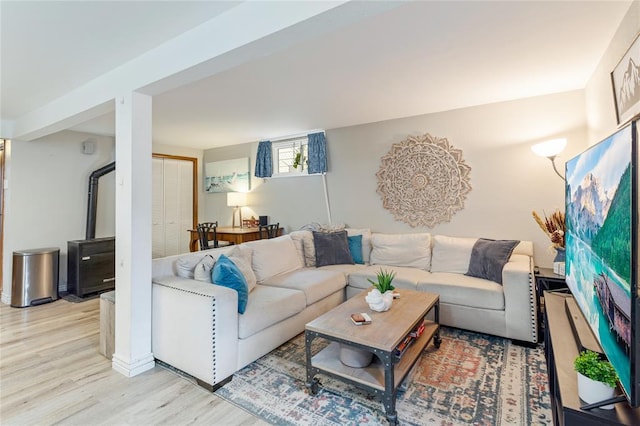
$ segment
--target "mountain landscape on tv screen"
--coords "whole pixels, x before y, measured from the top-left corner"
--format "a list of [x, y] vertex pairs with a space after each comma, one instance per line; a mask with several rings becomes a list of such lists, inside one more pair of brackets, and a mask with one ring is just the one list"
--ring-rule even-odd
[[631, 190], [631, 171], [629, 163], [622, 175], [617, 186], [607, 193], [602, 187], [598, 178], [589, 172], [578, 187], [574, 192], [569, 185], [566, 190], [573, 194], [570, 199], [567, 228], [577, 237], [592, 248], [593, 252], [597, 255], [626, 282], [630, 283], [631, 247], [630, 231], [631, 227], [631, 212], [630, 208]]

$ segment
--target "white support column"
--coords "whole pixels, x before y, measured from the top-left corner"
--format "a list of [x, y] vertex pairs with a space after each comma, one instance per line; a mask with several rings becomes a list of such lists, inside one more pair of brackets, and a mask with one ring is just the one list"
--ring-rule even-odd
[[154, 367], [155, 363], [151, 348], [151, 251], [152, 239], [151, 235], [152, 151], [152, 97], [132, 92], [116, 98], [116, 292], [115, 351], [112, 361], [112, 368], [129, 377], [134, 376]]

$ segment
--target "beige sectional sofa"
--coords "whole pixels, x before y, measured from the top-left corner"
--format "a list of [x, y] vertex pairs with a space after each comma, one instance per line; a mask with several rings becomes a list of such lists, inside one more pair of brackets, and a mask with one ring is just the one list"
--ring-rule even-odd
[[[362, 235], [362, 258], [365, 264], [339, 264], [316, 267], [313, 234], [309, 231], [297, 231], [281, 237], [222, 248], [157, 259], [153, 261], [152, 351], [157, 359], [191, 375], [204, 387], [212, 389], [225, 383], [235, 372], [303, 331], [305, 324], [351, 297], [371, 287], [367, 279], [374, 279], [380, 268], [394, 271], [396, 275], [393, 284], [399, 289], [406, 288], [440, 294], [440, 318], [441, 324], [495, 335], [530, 343], [537, 342], [536, 301], [533, 280], [533, 250], [531, 242], [519, 242], [502, 271], [502, 284], [465, 275], [476, 238], [458, 238], [426, 234], [393, 234], [371, 233], [368, 229], [348, 230], [349, 235]], [[250, 264], [250, 271], [242, 270], [251, 286], [244, 314], [238, 314], [238, 291], [198, 280], [211, 273], [203, 270], [203, 259], [207, 254], [216, 259], [222, 254]]]

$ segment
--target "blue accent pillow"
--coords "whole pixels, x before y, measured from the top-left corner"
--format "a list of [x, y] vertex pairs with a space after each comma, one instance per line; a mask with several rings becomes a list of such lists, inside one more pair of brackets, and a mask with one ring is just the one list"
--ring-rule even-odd
[[363, 256], [362, 243], [362, 235], [356, 235], [354, 236], [348, 236], [348, 240], [349, 250], [352, 256], [353, 261], [357, 264], [364, 264]]
[[248, 300], [248, 286], [245, 278], [240, 270], [235, 264], [234, 262], [224, 255], [220, 255], [213, 268], [212, 273], [212, 280], [214, 284], [230, 288], [236, 290], [238, 294], [238, 313], [242, 314], [245, 312]]

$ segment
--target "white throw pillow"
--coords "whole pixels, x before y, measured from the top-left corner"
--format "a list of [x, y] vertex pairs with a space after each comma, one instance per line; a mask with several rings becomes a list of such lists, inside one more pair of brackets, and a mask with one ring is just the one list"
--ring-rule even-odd
[[428, 271], [430, 266], [431, 244], [430, 233], [400, 234], [387, 234], [373, 233], [371, 238], [372, 248], [370, 259], [371, 264], [413, 267]]
[[431, 272], [445, 272], [465, 274], [468, 270], [472, 250], [477, 238], [452, 237], [441, 235], [435, 235], [433, 238], [433, 248], [431, 264]]
[[247, 283], [249, 294], [256, 286], [256, 276], [252, 268], [252, 260], [253, 250], [244, 244], [242, 244], [235, 247], [228, 257], [238, 268], [243, 275]]
[[315, 250], [312, 231], [307, 230], [301, 230], [295, 231], [289, 234], [296, 245], [296, 249], [297, 249], [300, 256], [306, 267], [315, 267]]
[[212, 270], [215, 264], [216, 260], [210, 255], [205, 255], [195, 267], [193, 273], [193, 279], [199, 281], [205, 282], [212, 283]]
[[362, 235], [362, 258], [365, 264], [370, 263], [370, 256], [372, 248], [371, 243], [371, 230], [367, 228], [363, 229], [356, 229], [346, 228], [347, 235], [350, 236]]
[[199, 256], [185, 256], [177, 259], [176, 262], [176, 272], [178, 276], [183, 278], [194, 279], [194, 270], [196, 266], [203, 258]]
[[292, 238], [288, 235], [275, 238], [249, 242], [244, 244], [253, 249], [252, 267], [257, 279], [257, 282], [260, 283], [276, 275], [292, 271], [304, 267], [304, 265], [299, 258], [298, 253]]

